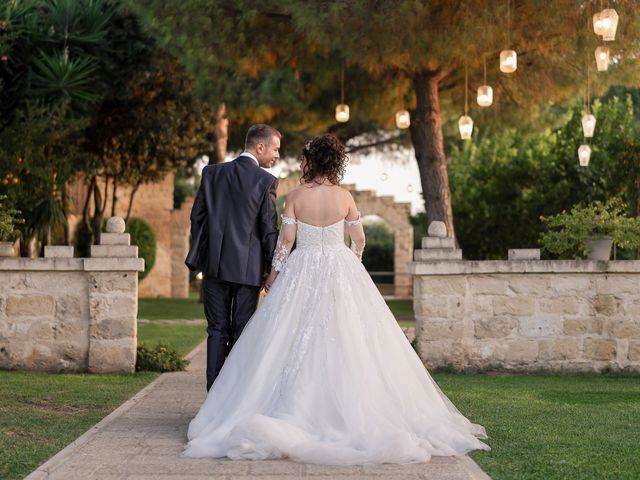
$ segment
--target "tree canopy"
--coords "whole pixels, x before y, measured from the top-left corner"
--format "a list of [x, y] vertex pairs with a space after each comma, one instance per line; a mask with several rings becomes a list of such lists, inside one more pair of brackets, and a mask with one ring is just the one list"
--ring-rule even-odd
[[[294, 135], [307, 135], [329, 130], [346, 139], [367, 131], [391, 128], [394, 113], [403, 102], [411, 112], [410, 134], [419, 167], [428, 220], [444, 220], [453, 236], [453, 217], [442, 128], [443, 120], [459, 116], [463, 111], [465, 63], [470, 71], [470, 92], [481, 83], [483, 59], [487, 59], [488, 81], [495, 89], [495, 105], [477, 117], [484, 122], [512, 121], [531, 115], [532, 107], [582, 96], [587, 62], [593, 67], [593, 50], [598, 43], [590, 23], [591, 15], [599, 9], [599, 2], [563, 0], [544, 5], [534, 0], [503, 1], [471, 0], [418, 2], [411, 0], [341, 1], [245, 0], [186, 0], [179, 5], [161, 0], [138, 0], [131, 2], [161, 34], [200, 81], [201, 89], [213, 101], [226, 102], [232, 122], [243, 127], [246, 121], [267, 121]], [[632, 0], [612, 1], [620, 16], [617, 38], [612, 45], [614, 60], [609, 72], [598, 76], [593, 87], [599, 91], [614, 82], [628, 83], [640, 69], [639, 55], [640, 5]], [[352, 121], [340, 126], [333, 119], [333, 108], [339, 99], [340, 73], [343, 64], [346, 70], [346, 101], [351, 107]], [[519, 52], [518, 70], [512, 75], [498, 73], [498, 52], [509, 47]]]

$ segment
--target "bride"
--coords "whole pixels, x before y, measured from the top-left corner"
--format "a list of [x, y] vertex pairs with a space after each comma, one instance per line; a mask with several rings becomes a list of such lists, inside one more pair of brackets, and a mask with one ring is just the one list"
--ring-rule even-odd
[[[365, 239], [359, 213], [350, 192], [338, 186], [344, 172], [346, 158], [344, 147], [335, 136], [328, 134], [312, 139], [302, 152], [302, 185], [288, 195], [271, 273], [264, 284], [268, 294], [236, 343], [198, 413], [189, 426], [185, 457], [228, 457], [234, 459], [266, 459], [287, 457], [297, 462], [327, 464], [353, 464], [426, 462], [433, 456], [460, 455], [475, 449], [489, 449], [478, 438], [486, 438], [483, 428], [470, 422], [457, 410], [436, 385], [413, 350], [361, 262]], [[345, 224], [351, 240], [351, 250], [344, 243]]]

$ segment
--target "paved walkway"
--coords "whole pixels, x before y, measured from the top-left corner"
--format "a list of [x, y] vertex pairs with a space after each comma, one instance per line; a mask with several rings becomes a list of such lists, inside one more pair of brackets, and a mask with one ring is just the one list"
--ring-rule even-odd
[[127, 479], [247, 480], [252, 479], [264, 480], [305, 478], [321, 480], [363, 480], [404, 479], [421, 480], [477, 480], [489, 478], [469, 457], [434, 457], [428, 464], [357, 466], [340, 467], [298, 464], [290, 461], [235, 461], [216, 459], [187, 459], [180, 456], [185, 441], [187, 425], [205, 397], [204, 378], [205, 353], [203, 344], [191, 354], [191, 365], [186, 372], [164, 374], [27, 477], [27, 480], [54, 479], [64, 480]]

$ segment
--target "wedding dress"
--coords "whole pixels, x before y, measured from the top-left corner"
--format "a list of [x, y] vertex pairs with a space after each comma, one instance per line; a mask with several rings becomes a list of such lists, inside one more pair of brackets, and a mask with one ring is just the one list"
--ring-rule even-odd
[[[486, 438], [483, 427], [471, 423], [452, 404], [433, 381], [409, 343], [359, 259], [363, 245], [347, 248], [344, 239], [344, 220], [325, 227], [311, 225], [283, 216], [283, 226], [274, 259], [274, 266], [280, 273], [263, 302], [247, 325], [229, 355], [199, 412], [189, 425], [185, 457], [228, 457], [232, 459], [267, 459], [287, 457], [298, 462], [324, 464], [410, 463], [428, 461], [431, 456], [459, 455], [475, 449], [489, 449], [477, 438]], [[296, 248], [289, 254], [290, 246], [282, 242], [283, 231], [296, 228]], [[348, 229], [363, 229], [358, 221], [348, 223]]]

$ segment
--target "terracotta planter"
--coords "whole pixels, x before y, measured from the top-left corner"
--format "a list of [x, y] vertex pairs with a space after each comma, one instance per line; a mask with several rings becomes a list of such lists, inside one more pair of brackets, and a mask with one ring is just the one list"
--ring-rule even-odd
[[4, 241], [0, 241], [0, 257], [10, 257], [15, 256], [14, 242]]
[[612, 243], [613, 242], [611, 237], [601, 237], [597, 238], [593, 238], [587, 241], [587, 246], [590, 250], [590, 253], [586, 256], [590, 260], [599, 260], [606, 261], [610, 260]]

